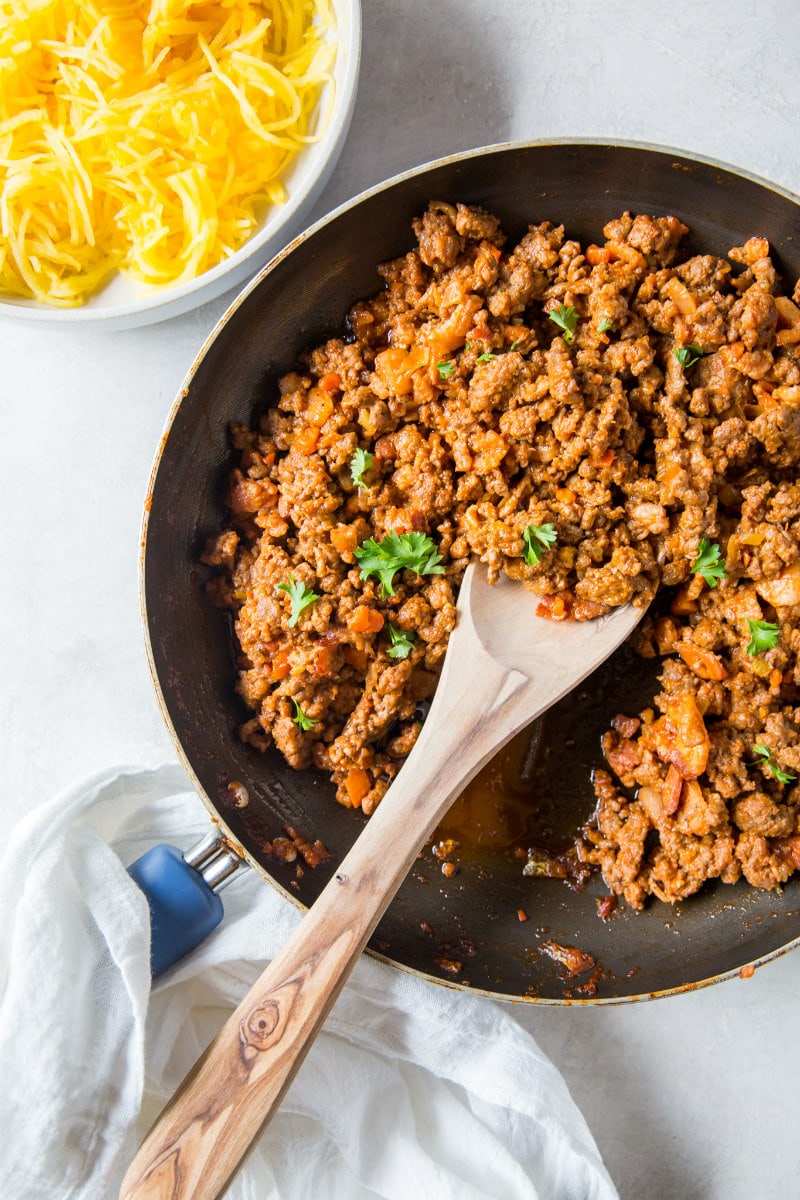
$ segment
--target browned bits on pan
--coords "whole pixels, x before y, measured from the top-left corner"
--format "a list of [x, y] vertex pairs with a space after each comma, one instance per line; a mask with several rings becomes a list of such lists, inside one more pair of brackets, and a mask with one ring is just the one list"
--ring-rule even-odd
[[563, 945], [553, 940], [546, 940], [539, 943], [539, 950], [553, 959], [565, 968], [567, 974], [570, 978], [578, 976], [590, 970], [595, 967], [595, 960], [590, 954], [586, 953], [575, 946]]
[[293, 862], [297, 859], [298, 855], [297, 849], [289, 839], [282, 837], [277, 837], [271, 843], [267, 843], [270, 847], [269, 853], [277, 862], [289, 864]]
[[313, 843], [306, 840], [296, 833], [293, 827], [286, 825], [285, 829], [295, 848], [302, 856], [308, 866], [315, 869], [322, 861], [332, 858], [331, 854], [319, 839], [315, 839]]
[[248, 806], [249, 802], [249, 794], [247, 788], [241, 783], [237, 781], [230, 781], [227, 786], [227, 790], [235, 807], [240, 808], [244, 808]]
[[435, 843], [432, 848], [434, 856], [443, 861], [447, 859], [460, 848], [460, 843], [454, 839], [448, 838]]
[[596, 898], [596, 902], [597, 912], [601, 919], [607, 920], [616, 909], [618, 905], [618, 897], [614, 894]]
[[460, 973], [464, 964], [460, 961], [440, 955], [435, 957], [434, 961], [440, 969], [454, 976]]

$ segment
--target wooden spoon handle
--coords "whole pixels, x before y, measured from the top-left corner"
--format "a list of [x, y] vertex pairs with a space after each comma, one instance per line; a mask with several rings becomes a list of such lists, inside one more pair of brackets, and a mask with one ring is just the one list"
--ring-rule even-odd
[[225, 1189], [254, 1139], [276, 1110], [295, 1073], [367, 941], [426, 840], [462, 785], [523, 722], [519, 696], [527, 681], [499, 666], [478, 648], [470, 654], [468, 673], [446, 689], [440, 687], [418, 744], [369, 823], [292, 938], [262, 974], [154, 1124], [125, 1175], [120, 1200], [213, 1200]]

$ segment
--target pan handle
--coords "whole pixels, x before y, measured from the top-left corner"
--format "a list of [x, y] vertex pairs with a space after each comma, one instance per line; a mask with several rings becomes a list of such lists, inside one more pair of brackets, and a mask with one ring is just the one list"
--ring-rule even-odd
[[131, 876], [146, 896], [150, 912], [151, 928], [151, 968], [154, 979], [198, 946], [220, 923], [224, 914], [223, 904], [216, 892], [228, 883], [246, 863], [213, 832], [183, 854], [175, 845], [157, 844], [133, 863], [128, 869]]

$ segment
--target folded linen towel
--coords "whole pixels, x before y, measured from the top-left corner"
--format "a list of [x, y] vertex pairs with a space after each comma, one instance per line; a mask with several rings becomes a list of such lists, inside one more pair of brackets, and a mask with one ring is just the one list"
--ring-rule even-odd
[[[125, 769], [100, 773], [37, 809], [13, 830], [3, 857], [0, 888], [5, 933], [0, 952], [0, 1195], [6, 1200], [111, 1200], [140, 1137], [232, 1009], [300, 919], [295, 908], [249, 871], [225, 893], [226, 919], [205, 943], [150, 987], [148, 905], [125, 868], [159, 840], [187, 848], [208, 830], [208, 817], [178, 765], [151, 770]], [[364, 956], [271, 1123], [229, 1190], [230, 1200], [434, 1200], [613, 1200], [617, 1195], [585, 1122], [555, 1068], [503, 1005], [424, 982]]]

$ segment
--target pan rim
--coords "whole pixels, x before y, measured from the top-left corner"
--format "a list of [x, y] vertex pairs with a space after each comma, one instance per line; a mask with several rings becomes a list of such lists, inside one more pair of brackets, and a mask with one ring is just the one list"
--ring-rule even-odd
[[[160, 713], [178, 759], [210, 817], [245, 862], [301, 914], [309, 907], [281, 885], [239, 841], [199, 780], [176, 731], [163, 692], [155, 660], [147, 600], [147, 543], [152, 499], [164, 452], [176, 418], [200, 365], [220, 332], [259, 284], [299, 247], [351, 209], [399, 184], [439, 168], [489, 156], [498, 152], [511, 153], [530, 149], [565, 146], [637, 150], [680, 158], [687, 163], [710, 167], [745, 180], [800, 207], [800, 195], [753, 172], [718, 159], [671, 146], [629, 139], [609, 139], [601, 137], [561, 137], [498, 142], [436, 158], [395, 174], [349, 198], [299, 233], [243, 286], [208, 333], [186, 373], [164, 423], [148, 479], [143, 509], [138, 560], [139, 607], [148, 668]], [[503, 993], [436, 976], [393, 959], [367, 946], [365, 952], [377, 961], [432, 984], [506, 1003], [563, 1007], [595, 1007], [625, 1004], [685, 994], [740, 976], [749, 967], [757, 968], [800, 947], [800, 931], [794, 939], [745, 963], [697, 981], [631, 995], [604, 997], [544, 997]]]

